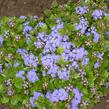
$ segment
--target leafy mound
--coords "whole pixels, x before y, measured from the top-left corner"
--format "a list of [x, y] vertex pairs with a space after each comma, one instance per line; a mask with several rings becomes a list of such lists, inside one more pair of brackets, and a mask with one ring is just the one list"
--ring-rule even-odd
[[12, 109], [21, 108], [21, 109], [26, 108], [33, 109], [31, 108], [46, 109], [88, 109], [93, 106], [93, 104], [98, 102], [104, 93], [109, 93], [107, 81], [109, 77], [109, 17], [109, 13], [104, 2], [98, 3], [94, 3], [90, 1], [86, 3], [82, 2], [78, 4], [69, 3], [60, 7], [55, 1], [51, 10], [46, 10], [44, 18], [37, 18], [37, 16], [28, 17], [22, 16], [20, 18], [12, 17], [5, 17], [1, 18], [0, 23], [0, 103], [5, 104], [11, 105]]

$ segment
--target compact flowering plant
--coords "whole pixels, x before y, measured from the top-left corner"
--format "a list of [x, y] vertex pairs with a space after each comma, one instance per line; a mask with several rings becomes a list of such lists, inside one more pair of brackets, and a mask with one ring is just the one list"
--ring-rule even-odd
[[77, 4], [70, 3], [60, 6], [54, 1], [51, 10], [46, 10], [43, 18], [39, 18], [36, 16], [27, 17], [23, 16], [18, 17], [5, 17], [1, 18], [0, 23], [0, 104], [10, 105], [13, 109], [62, 109], [88, 109], [92, 107], [96, 103], [100, 101], [100, 97], [109, 92], [108, 86], [109, 74], [109, 13], [104, 2], [98, 4], [91, 1], [85, 3], [81, 2]]

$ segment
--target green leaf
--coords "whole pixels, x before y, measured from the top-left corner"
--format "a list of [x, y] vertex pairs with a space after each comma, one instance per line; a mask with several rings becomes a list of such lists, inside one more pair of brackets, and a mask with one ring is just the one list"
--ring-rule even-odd
[[42, 28], [42, 31], [46, 31], [48, 27], [47, 26], [45, 23]]
[[109, 72], [105, 71], [103, 74], [104, 78], [108, 78], [109, 74]]
[[48, 87], [50, 90], [54, 90], [55, 89], [54, 85], [52, 81], [50, 81], [48, 85]]
[[88, 93], [88, 89], [84, 88], [83, 87], [82, 92], [85, 93], [83, 94], [87, 96], [89, 92]]
[[74, 24], [69, 24], [68, 27], [69, 32], [70, 31], [74, 31], [75, 29], [75, 28]]
[[65, 65], [65, 62], [63, 58], [61, 56], [58, 61], [58, 64], [61, 66]]
[[21, 78], [14, 78], [13, 81], [15, 87], [19, 89], [22, 89], [22, 86], [23, 82]]
[[74, 73], [73, 78], [75, 79], [80, 78], [80, 74], [78, 73]]
[[109, 41], [105, 41], [104, 44], [104, 46], [107, 50], [109, 47]]
[[88, 80], [88, 84], [91, 88], [92, 87], [94, 86], [94, 82], [96, 78], [94, 77], [90, 77], [90, 79]]
[[0, 85], [0, 93], [2, 93], [4, 89], [4, 87], [1, 83]]
[[[29, 33], [30, 33], [31, 35], [35, 35], [36, 34], [36, 31], [35, 30], [31, 30]], [[32, 38], [37, 39], [33, 37]], [[31, 37], [30, 37], [31, 38]]]
[[2, 103], [8, 103], [9, 102], [9, 98], [5, 96], [4, 96], [2, 100]]
[[64, 48], [61, 46], [59, 46], [56, 51], [57, 54], [62, 54], [64, 52]]
[[53, 0], [52, 4], [52, 8], [59, 6], [58, 5], [57, 1], [55, 0]]
[[72, 76], [72, 78], [76, 79], [79, 78], [80, 78], [80, 74], [76, 72], [72, 69], [70, 72]]
[[40, 108], [38, 109], [43, 109], [43, 107], [46, 107], [47, 109], [51, 109], [50, 103], [48, 99], [44, 98], [43, 96], [39, 96], [38, 98], [39, 99], [35, 101], [35, 104]]
[[59, 33], [63, 36], [66, 32], [64, 28], [60, 28], [62, 29], [59, 29]]
[[11, 103], [12, 105], [16, 105], [17, 104], [19, 100], [18, 96], [13, 96], [11, 99]]
[[44, 15], [48, 16], [46, 17], [50, 16], [50, 10], [45, 9], [47, 10], [44, 11]]

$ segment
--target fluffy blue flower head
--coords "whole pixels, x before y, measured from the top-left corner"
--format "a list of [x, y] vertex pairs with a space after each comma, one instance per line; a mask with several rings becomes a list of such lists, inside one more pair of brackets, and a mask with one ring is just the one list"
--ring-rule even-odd
[[72, 90], [74, 91], [73, 92], [75, 95], [72, 101], [72, 108], [70, 109], [79, 109], [78, 106], [81, 101], [83, 94], [79, 92], [80, 91], [76, 88]]
[[100, 62], [98, 61], [94, 64], [94, 68], [98, 68], [100, 66]]
[[0, 36], [0, 48], [2, 45], [4, 40], [2, 36]]
[[86, 6], [81, 6], [83, 7], [79, 6], [77, 7], [76, 8], [76, 13], [79, 14], [86, 14], [88, 11], [88, 7]]
[[95, 20], [100, 19], [101, 19], [104, 14], [105, 13], [101, 10], [100, 10], [96, 9], [98, 10], [93, 11], [92, 15]]
[[46, 97], [47, 98], [52, 102], [64, 101], [68, 99], [68, 93], [64, 90], [66, 89], [61, 88], [59, 89], [54, 90], [54, 92], [53, 93], [47, 92]]
[[35, 70], [34, 69], [30, 70], [27, 74], [27, 77], [30, 82], [34, 83], [34, 82], [39, 80], [38, 76], [37, 75]]
[[0, 75], [2, 73], [3, 69], [1, 63], [0, 66]]
[[24, 80], [26, 78], [23, 76], [25, 72], [22, 70], [20, 70], [20, 71], [16, 73], [16, 77], [18, 77]]
[[39, 96], [43, 96], [43, 94], [39, 92], [33, 92], [33, 97], [30, 97], [30, 103], [32, 107], [37, 107], [35, 103], [35, 100], [39, 100], [38, 99]]

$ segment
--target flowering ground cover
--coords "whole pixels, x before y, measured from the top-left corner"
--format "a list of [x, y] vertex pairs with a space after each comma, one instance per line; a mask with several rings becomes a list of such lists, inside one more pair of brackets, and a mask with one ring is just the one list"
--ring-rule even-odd
[[96, 103], [100, 101], [100, 97], [109, 92], [108, 86], [109, 70], [109, 21], [109, 11], [107, 10], [105, 2], [95, 3], [93, 1], [81, 2], [78, 4], [74, 4], [70, 2], [64, 5], [58, 5], [54, 0], [51, 10], [46, 10], [44, 13], [44, 17], [31, 16], [29, 17], [24, 16], [16, 17], [2, 17], [0, 20], [0, 83], [0, 104], [10, 105], [13, 109], [62, 109], [89, 109]]

